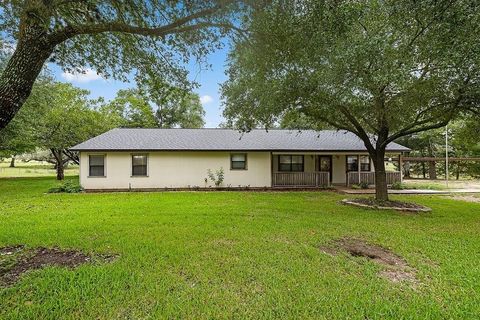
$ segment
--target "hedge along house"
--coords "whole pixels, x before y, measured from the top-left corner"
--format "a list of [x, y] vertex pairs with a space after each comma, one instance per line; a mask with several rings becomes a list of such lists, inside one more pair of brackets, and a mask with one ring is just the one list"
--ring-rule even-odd
[[[213, 182], [208, 179], [207, 171], [224, 170], [224, 180], [221, 186], [235, 188], [291, 188], [324, 187], [332, 184], [345, 185], [359, 184], [359, 182], [374, 183], [374, 169], [363, 142], [351, 132], [330, 130], [318, 131], [306, 130], [302, 131], [288, 130], [254, 130], [244, 133], [228, 129], [114, 129], [77, 145], [70, 150], [80, 152], [80, 185], [87, 190], [121, 190], [144, 189], [185, 188], [202, 188], [214, 186]], [[387, 180], [389, 184], [401, 180], [401, 154], [411, 150], [396, 143], [390, 143], [387, 148]]]

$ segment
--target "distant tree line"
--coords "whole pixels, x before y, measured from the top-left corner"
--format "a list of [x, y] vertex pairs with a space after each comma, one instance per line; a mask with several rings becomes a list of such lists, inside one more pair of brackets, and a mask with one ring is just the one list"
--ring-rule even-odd
[[[477, 117], [464, 117], [449, 124], [448, 128], [449, 134], [448, 151], [449, 157], [480, 157], [480, 122]], [[432, 157], [445, 158], [445, 128], [440, 128], [405, 137], [398, 142], [413, 149], [409, 156], [418, 157]], [[406, 177], [414, 177], [436, 179], [440, 176], [445, 176], [445, 161], [408, 162], [404, 167], [404, 173]], [[455, 179], [466, 178], [480, 178], [480, 161], [455, 161], [449, 163], [449, 172]]]

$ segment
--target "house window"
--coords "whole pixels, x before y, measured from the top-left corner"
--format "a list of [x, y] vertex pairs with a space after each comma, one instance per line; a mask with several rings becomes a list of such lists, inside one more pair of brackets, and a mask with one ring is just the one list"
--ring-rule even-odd
[[370, 157], [368, 156], [363, 155], [361, 156], [360, 157], [360, 169], [361, 171], [365, 171], [367, 172], [371, 171], [371, 166]]
[[278, 167], [279, 171], [286, 172], [303, 172], [304, 170], [304, 156], [302, 155], [280, 155], [279, 158], [279, 165]]
[[355, 156], [347, 156], [347, 171], [358, 171], [358, 156], [354, 155]]
[[92, 177], [104, 177], [105, 175], [105, 156], [103, 155], [89, 155], [89, 176]]
[[148, 163], [147, 155], [143, 154], [143, 155], [138, 154], [136, 155], [132, 155], [132, 176], [147, 176], [147, 161]]
[[246, 170], [247, 168], [247, 154], [243, 153], [239, 154], [231, 154], [231, 170]]

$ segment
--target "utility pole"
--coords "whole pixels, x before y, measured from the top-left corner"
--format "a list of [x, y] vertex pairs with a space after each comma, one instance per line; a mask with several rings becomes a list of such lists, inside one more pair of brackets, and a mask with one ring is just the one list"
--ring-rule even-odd
[[446, 125], [445, 138], [445, 164], [445, 173], [446, 185], [448, 189], [449, 168], [447, 167], [449, 166], [448, 157], [448, 125]]

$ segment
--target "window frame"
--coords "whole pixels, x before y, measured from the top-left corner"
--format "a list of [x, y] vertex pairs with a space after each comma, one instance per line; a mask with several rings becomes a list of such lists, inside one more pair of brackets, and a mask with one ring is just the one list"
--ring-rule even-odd
[[[346, 155], [345, 159], [346, 167], [346, 172], [358, 172], [360, 167], [359, 166], [359, 155]], [[357, 168], [354, 170], [349, 170], [349, 163], [348, 161], [349, 157], [355, 157], [357, 159], [356, 162]]]
[[[88, 178], [106, 178], [106, 154], [88, 154]], [[103, 175], [91, 175], [91, 159], [92, 155], [94, 157], [103, 157]], [[99, 167], [98, 165], [97, 167]]]
[[[278, 161], [277, 166], [278, 164], [277, 171], [280, 172], [304, 172], [305, 168], [305, 157], [304, 155], [292, 154], [279, 154], [278, 157]], [[302, 161], [302, 165], [301, 170], [293, 170], [293, 158], [294, 156], [298, 156], [301, 157]], [[290, 170], [282, 170], [281, 167], [281, 157], [290, 157]]]
[[[358, 164], [361, 172], [371, 172], [371, 167], [372, 169], [371, 162], [372, 162], [370, 156], [368, 155], [359, 155], [359, 160]], [[368, 159], [368, 170], [363, 170], [362, 165], [362, 161], [361, 162], [362, 157], [367, 157]], [[363, 164], [367, 164], [365, 163], [363, 163]]]
[[[246, 153], [231, 153], [230, 156], [230, 170], [248, 170], [248, 154]], [[242, 168], [234, 168], [233, 166], [233, 162], [242, 162], [244, 163], [244, 167]], [[244, 161], [233, 161], [233, 156], [243, 155], [244, 157]]]
[[[149, 154], [147, 153], [132, 153], [130, 158], [131, 160], [131, 177], [134, 178], [141, 177], [139, 178], [145, 177], [149, 177]], [[133, 158], [136, 156], [145, 156], [146, 160], [146, 164], [145, 165], [146, 169], [145, 171], [145, 175], [139, 175], [134, 174], [134, 163]]]

